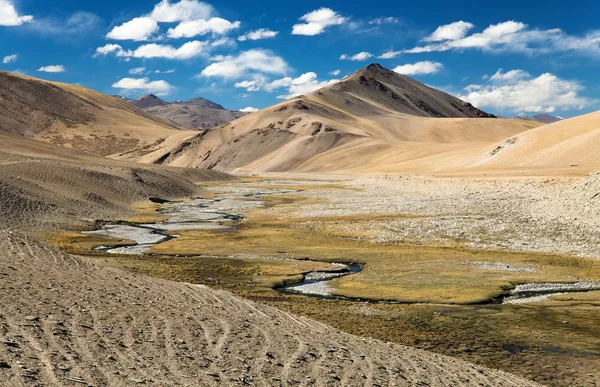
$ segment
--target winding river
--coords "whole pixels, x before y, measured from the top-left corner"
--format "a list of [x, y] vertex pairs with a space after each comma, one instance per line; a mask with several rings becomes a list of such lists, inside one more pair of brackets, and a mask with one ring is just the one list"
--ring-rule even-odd
[[[225, 196], [208, 199], [195, 199], [179, 202], [166, 202], [160, 210], [167, 220], [161, 222], [144, 224], [122, 223], [105, 225], [99, 230], [83, 232], [88, 235], [97, 235], [130, 240], [136, 243], [130, 246], [112, 247], [101, 246], [96, 249], [111, 254], [144, 254], [154, 246], [177, 237], [167, 233], [182, 230], [220, 230], [226, 232], [232, 230], [236, 223], [244, 220], [242, 214], [245, 210], [264, 206], [264, 202], [260, 199], [266, 195], [292, 193], [298, 191], [279, 189], [259, 189], [244, 187], [231, 187], [232, 191]], [[364, 299], [352, 299], [331, 294], [330, 282], [341, 277], [358, 273], [363, 269], [363, 265], [334, 263], [331, 271], [318, 271], [305, 274], [301, 283], [288, 284], [276, 290], [284, 294], [301, 294], [310, 297], [364, 301]], [[535, 283], [519, 285], [495, 301], [504, 304], [516, 304], [547, 301], [551, 296], [559, 294], [600, 290], [600, 282], [580, 282], [578, 283]]]

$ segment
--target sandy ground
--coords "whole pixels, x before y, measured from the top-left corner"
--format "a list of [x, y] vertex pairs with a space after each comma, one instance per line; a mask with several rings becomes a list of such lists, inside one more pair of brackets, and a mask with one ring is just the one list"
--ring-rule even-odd
[[600, 173], [593, 173], [585, 177], [543, 178], [512, 178], [490, 179], [460, 178], [434, 178], [418, 176], [391, 176], [357, 177], [343, 183], [353, 190], [322, 190], [306, 191], [301, 194], [323, 200], [303, 207], [295, 215], [301, 217], [317, 217], [380, 214], [417, 214], [423, 217], [404, 218], [363, 222], [344, 227], [346, 231], [358, 232], [374, 242], [405, 242], [421, 244], [447, 244], [464, 243], [467, 247], [519, 251], [562, 253], [586, 257], [600, 258]]
[[0, 380], [6, 386], [121, 385], [151, 384], [164, 386], [233, 385], [316, 385], [445, 385], [512, 386], [533, 384], [506, 373], [486, 369], [454, 359], [418, 350], [342, 333], [327, 326], [203, 286], [175, 283], [98, 267], [86, 260], [61, 253], [20, 234], [0, 231], [0, 293], [2, 297], [2, 310], [0, 314]]

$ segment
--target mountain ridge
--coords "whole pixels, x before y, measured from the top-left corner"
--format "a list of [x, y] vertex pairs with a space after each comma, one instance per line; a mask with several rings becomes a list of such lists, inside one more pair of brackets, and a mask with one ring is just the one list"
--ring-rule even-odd
[[427, 153], [446, 152], [460, 145], [473, 147], [477, 144], [492, 144], [537, 126], [534, 122], [499, 119], [453, 96], [386, 69], [379, 65], [372, 64], [339, 82], [303, 96], [295, 97], [200, 134], [165, 153], [149, 153], [140, 160], [180, 166], [218, 169], [224, 171], [254, 172], [315, 171], [342, 171], [383, 168], [383, 163], [377, 161], [376, 157], [386, 157], [392, 165], [417, 159]]

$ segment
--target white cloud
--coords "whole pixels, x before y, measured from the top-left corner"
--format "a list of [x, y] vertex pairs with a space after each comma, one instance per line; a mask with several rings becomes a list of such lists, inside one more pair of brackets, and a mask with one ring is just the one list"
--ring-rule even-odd
[[95, 57], [107, 55], [113, 53], [118, 57], [151, 58], [182, 59], [188, 59], [202, 54], [206, 45], [206, 42], [194, 41], [190, 41], [177, 48], [169, 45], [151, 44], [143, 45], [134, 50], [124, 50], [119, 44], [108, 44], [102, 47], [96, 49]]
[[475, 26], [471, 23], [461, 21], [456, 22], [438, 27], [432, 34], [424, 39], [424, 41], [431, 42], [435, 42], [447, 40], [455, 40], [460, 39], [465, 37], [468, 31]]
[[341, 72], [341, 70], [337, 69], [332, 71], [328, 74], [334, 76], [338, 76]]
[[122, 57], [131, 56], [132, 52], [130, 50], [129, 52], [124, 50], [121, 45], [115, 44], [107, 44], [107, 45], [100, 47], [97, 48], [94, 57], [103, 56], [113, 53], [118, 57]]
[[198, 41], [190, 41], [178, 48], [168, 45], [152, 44], [148, 44], [141, 46], [134, 50], [132, 56], [136, 58], [155, 58], [178, 59], [187, 59], [195, 57], [203, 53], [206, 43]]
[[255, 80], [247, 80], [245, 81], [239, 82], [234, 84], [235, 89], [236, 88], [243, 88], [247, 90], [248, 92], [252, 92], [259, 91], [260, 89], [260, 82]]
[[175, 88], [167, 82], [163, 80], [154, 81], [150, 81], [149, 78], [123, 78], [117, 82], [112, 85], [112, 87], [134, 92], [144, 92], [156, 94], [157, 96], [161, 96], [169, 94]]
[[388, 51], [377, 57], [377, 58], [382, 59], [392, 59], [401, 54], [402, 54], [402, 51], [398, 51], [390, 50]]
[[521, 79], [530, 78], [530, 74], [525, 71], [521, 70], [512, 70], [505, 73], [502, 72], [502, 69], [499, 69], [490, 79], [493, 81], [512, 81]]
[[251, 113], [259, 111], [259, 109], [252, 107], [247, 107], [239, 110], [240, 112], [244, 112]]
[[346, 22], [349, 18], [343, 17], [336, 12], [328, 8], [320, 8], [320, 9], [307, 13], [299, 19], [306, 22], [306, 23], [297, 24], [293, 26], [292, 35], [299, 35], [314, 36], [323, 33], [327, 27], [335, 25], [340, 25]]
[[163, 0], [155, 6], [151, 14], [151, 18], [159, 22], [177, 22], [203, 19], [208, 21], [214, 13], [214, 8], [210, 5], [206, 3], [194, 0], [182, 0], [176, 3], [172, 3], [168, 0]]
[[145, 67], [139, 67], [137, 68], [133, 68], [128, 71], [128, 73], [134, 75], [138, 75], [144, 73], [146, 69]]
[[438, 62], [423, 61], [412, 64], [407, 64], [395, 67], [393, 71], [404, 75], [408, 75], [431, 74], [436, 73], [443, 69], [443, 64]]
[[0, 26], [19, 26], [26, 23], [31, 23], [34, 21], [34, 17], [30, 15], [19, 15], [12, 0], [0, 0]]
[[125, 40], [144, 41], [150, 39], [159, 29], [157, 21], [149, 17], [137, 17], [119, 26], [114, 27], [106, 36], [107, 38], [117, 40]]
[[40, 72], [57, 73], [62, 73], [66, 71], [65, 67], [62, 65], [48, 65], [50, 66], [45, 66], [41, 67], [36, 71]]
[[471, 23], [459, 22], [440, 27], [425, 40], [433, 43], [422, 46], [418, 46], [402, 52], [409, 53], [438, 52], [442, 51], [474, 49], [496, 52], [514, 52], [532, 54], [547, 54], [561, 52], [575, 52], [588, 55], [600, 55], [600, 30], [595, 30], [581, 36], [570, 35], [557, 28], [548, 30], [532, 29], [523, 23], [515, 21], [508, 21], [491, 25], [481, 32], [469, 35], [465, 34], [471, 27]]
[[579, 82], [560, 79], [555, 74], [545, 73], [535, 78], [533, 78], [523, 70], [515, 70], [503, 73], [500, 69], [486, 85], [470, 85], [465, 88], [466, 94], [458, 97], [480, 108], [488, 107], [515, 112], [545, 112], [550, 113], [559, 110], [583, 109], [594, 101], [578, 95], [584, 88]]
[[364, 61], [369, 59], [373, 57], [373, 54], [372, 54], [368, 52], [361, 52], [359, 53], [351, 56], [346, 54], [341, 55], [339, 59], [341, 60], [360, 61]]
[[268, 84], [265, 88], [268, 91], [274, 91], [283, 88], [287, 88], [287, 94], [278, 96], [279, 99], [288, 99], [297, 96], [307, 94], [322, 88], [339, 82], [338, 78], [326, 81], [319, 81], [316, 73], [312, 72], [307, 72], [296, 78], [287, 77], [276, 80]]
[[373, 25], [392, 24], [399, 23], [399, 18], [395, 17], [381, 17], [379, 18], [373, 19], [368, 22], [368, 24]]
[[17, 61], [18, 57], [18, 55], [17, 54], [14, 54], [6, 56], [3, 59], [3, 63], [6, 64], [13, 63]]
[[264, 28], [256, 30], [246, 32], [245, 34], [238, 37], [238, 41], [255, 40], [273, 38], [279, 34], [279, 32], [278, 31], [274, 31]]
[[210, 33], [217, 34], [225, 34], [232, 30], [240, 27], [240, 22], [238, 21], [232, 23], [227, 20], [216, 17], [208, 20], [201, 19], [181, 22], [177, 27], [168, 29], [167, 36], [170, 38], [189, 38]]
[[204, 69], [200, 75], [208, 77], [215, 77], [229, 78], [233, 79], [242, 77], [247, 74], [252, 72], [256, 73], [277, 74], [285, 74], [289, 69], [287, 62], [282, 58], [267, 50], [259, 49], [254, 49], [242, 52], [237, 56], [232, 56], [213, 58], [217, 61], [211, 64]]

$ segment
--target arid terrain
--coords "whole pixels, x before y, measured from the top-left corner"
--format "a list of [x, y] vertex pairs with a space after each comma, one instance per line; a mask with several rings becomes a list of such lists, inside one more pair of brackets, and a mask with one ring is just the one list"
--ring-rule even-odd
[[278, 385], [535, 386], [597, 385], [600, 381], [600, 237], [600, 159], [595, 150], [600, 112], [544, 125], [530, 120], [499, 119], [452, 96], [373, 64], [340, 82], [198, 133], [139, 109], [128, 102], [78, 86], [48, 82], [9, 73], [0, 73], [0, 297], [0, 382], [10, 386], [115, 385]]

